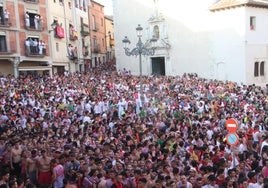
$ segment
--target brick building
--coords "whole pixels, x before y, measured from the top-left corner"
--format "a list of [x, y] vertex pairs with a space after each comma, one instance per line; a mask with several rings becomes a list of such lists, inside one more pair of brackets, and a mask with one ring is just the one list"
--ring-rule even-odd
[[50, 1], [42, 0], [0, 0], [0, 74], [6, 75], [10, 74], [16, 77], [20, 74], [28, 73], [37, 74], [61, 74], [67, 70], [71, 72], [78, 71], [84, 71], [85, 64], [89, 64], [91, 54], [89, 49], [90, 45], [88, 15], [89, 0], [65, 0], [67, 1], [59, 0]]
[[89, 9], [89, 17], [91, 34], [90, 39], [91, 37], [91, 49], [92, 61], [92, 65], [93, 67], [97, 67], [106, 62], [106, 38], [105, 23], [104, 10], [104, 6], [97, 2], [93, 0], [92, 0]]

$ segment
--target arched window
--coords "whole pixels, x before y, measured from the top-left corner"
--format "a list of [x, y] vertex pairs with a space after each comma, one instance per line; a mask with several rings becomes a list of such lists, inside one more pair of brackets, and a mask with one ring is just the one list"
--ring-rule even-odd
[[254, 76], [257, 77], [259, 76], [259, 62], [255, 62], [254, 67]]
[[159, 39], [159, 29], [158, 25], [155, 25], [154, 28], [154, 35], [156, 39]]
[[265, 65], [265, 62], [263, 60], [260, 64], [260, 76], [264, 76], [264, 72], [265, 68], [264, 70]]

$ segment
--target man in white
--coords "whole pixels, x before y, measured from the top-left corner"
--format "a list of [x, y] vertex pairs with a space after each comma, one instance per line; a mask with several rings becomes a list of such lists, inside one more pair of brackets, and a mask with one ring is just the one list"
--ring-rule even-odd
[[26, 54], [30, 54], [30, 43], [29, 39], [26, 39], [25, 43], [26, 49]]
[[39, 18], [40, 20], [39, 15], [36, 14], [34, 17], [35, 29], [38, 30], [39, 28]]
[[10, 14], [8, 10], [6, 9], [5, 8], [4, 14], [4, 18], [5, 24], [8, 24], [9, 22], [9, 14]]
[[118, 113], [120, 120], [122, 117], [122, 112], [123, 114], [126, 108], [126, 104], [127, 104], [125, 100], [122, 98], [121, 98], [118, 103], [117, 106], [118, 104]]
[[39, 50], [39, 54], [42, 55], [43, 53], [43, 49], [42, 40], [39, 40], [38, 45]]
[[30, 27], [30, 19], [28, 11], [25, 13], [25, 23], [26, 27]]
[[264, 178], [262, 174], [260, 174], [257, 179], [257, 182], [255, 183], [249, 183], [248, 188], [260, 188], [264, 187]]
[[38, 52], [38, 43], [37, 39], [34, 39], [33, 44], [34, 55], [35, 54], [39, 53]]

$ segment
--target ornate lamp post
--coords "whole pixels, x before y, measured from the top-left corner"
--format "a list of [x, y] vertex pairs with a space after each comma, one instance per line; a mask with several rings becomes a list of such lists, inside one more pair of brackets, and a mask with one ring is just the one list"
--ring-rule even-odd
[[125, 54], [128, 56], [138, 56], [139, 54], [139, 67], [140, 77], [139, 75], [140, 88], [141, 106], [143, 107], [144, 98], [143, 93], [142, 73], [142, 55], [147, 56], [153, 56], [155, 52], [155, 44], [157, 40], [153, 35], [153, 38], [149, 41], [152, 43], [152, 47], [151, 48], [147, 48], [143, 43], [141, 40], [143, 28], [139, 24], [137, 28], [136, 28], [138, 39], [138, 43], [137, 41], [136, 47], [131, 50], [129, 48], [130, 41], [126, 35], [125, 37], [122, 41], [124, 45]]

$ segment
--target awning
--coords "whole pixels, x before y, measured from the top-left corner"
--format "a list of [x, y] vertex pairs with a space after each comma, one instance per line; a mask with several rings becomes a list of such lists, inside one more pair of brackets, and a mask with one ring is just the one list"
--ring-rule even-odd
[[38, 11], [36, 10], [30, 9], [26, 9], [26, 13], [27, 12], [35, 14], [38, 14]]
[[66, 62], [53, 62], [52, 66], [67, 66], [68, 64], [68, 62], [64, 63]]
[[29, 36], [26, 37], [28, 38], [41, 38], [38, 36], [29, 35]]
[[51, 67], [39, 66], [32, 66], [30, 67], [19, 67], [18, 70], [21, 71], [39, 71], [37, 70], [42, 71], [47, 70], [51, 70]]

